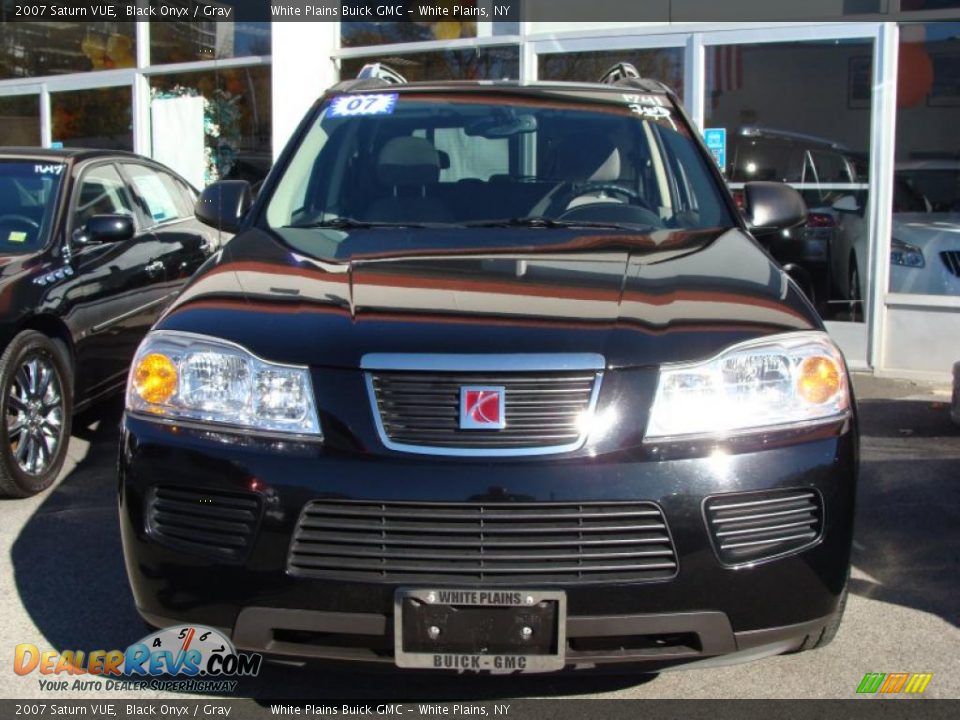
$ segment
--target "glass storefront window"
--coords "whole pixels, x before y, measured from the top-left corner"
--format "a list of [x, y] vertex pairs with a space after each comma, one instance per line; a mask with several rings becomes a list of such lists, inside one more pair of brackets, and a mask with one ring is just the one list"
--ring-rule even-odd
[[343, 21], [341, 25], [341, 46], [346, 47], [373, 46], [386, 44], [445, 40], [476, 37], [476, 23], [471, 21], [467, 22], [359, 22]]
[[515, 46], [505, 46], [406, 54], [372, 58], [348, 58], [341, 61], [341, 79], [355, 78], [362, 66], [370, 62], [382, 62], [402, 74], [408, 81], [462, 79], [516, 79], [519, 74], [519, 48]]
[[250, 56], [266, 56], [271, 54], [271, 34], [269, 22], [160, 21], [150, 23], [150, 62], [155, 65]]
[[132, 92], [129, 86], [51, 93], [52, 141], [67, 147], [82, 147], [129, 150], [133, 150], [132, 117]]
[[901, 25], [897, 96], [897, 114], [889, 292], [960, 296], [960, 148], [956, 131], [960, 118], [960, 22]]
[[807, 224], [797, 230], [758, 238], [797, 282], [826, 319], [864, 321], [864, 298], [868, 297], [869, 220], [866, 211], [868, 196], [867, 171], [870, 142], [872, 40], [865, 39], [778, 43], [707, 47], [706, 58], [705, 136], [739, 203], [744, 183], [756, 180], [782, 181], [794, 186], [804, 197], [809, 211]]
[[0, 40], [0, 78], [32, 77], [90, 71], [136, 67], [134, 22], [4, 22]]
[[924, 11], [937, 10], [956, 9], [960, 8], [960, 3], [956, 0], [901, 0], [900, 4], [900, 8], [902, 12], [913, 11]]
[[39, 95], [20, 95], [0, 97], [0, 145], [9, 146], [37, 146], [41, 144], [39, 109]]
[[641, 76], [661, 81], [670, 87], [682, 98], [684, 71], [683, 64], [684, 50], [677, 48], [584, 52], [548, 54], [539, 56], [538, 76], [544, 80], [578, 81], [595, 82], [616, 63], [625, 62], [633, 64]]
[[[388, 44], [473, 38], [478, 36], [478, 20], [485, 22], [493, 36], [519, 33], [519, 22], [488, 22], [483, 13], [491, 13], [489, 4], [473, 0], [433, 3], [438, 9], [446, 9], [449, 15], [437, 20], [427, 17], [415, 16], [416, 20], [394, 21], [363, 21], [346, 18], [340, 23], [341, 47], [355, 47]], [[407, 4], [406, 8], [418, 10], [419, 6]], [[369, 3], [372, 7], [377, 3]]]
[[204, 135], [209, 166], [208, 179], [241, 179], [256, 183], [264, 178], [272, 162], [271, 146], [272, 118], [270, 71], [268, 66], [252, 67], [152, 76], [150, 80], [152, 95], [198, 95], [205, 99]]

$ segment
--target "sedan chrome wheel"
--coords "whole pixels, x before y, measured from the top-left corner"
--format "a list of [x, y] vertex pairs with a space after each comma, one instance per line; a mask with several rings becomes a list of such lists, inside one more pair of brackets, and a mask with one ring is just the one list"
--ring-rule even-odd
[[65, 408], [62, 383], [51, 358], [44, 354], [35, 352], [23, 358], [19, 367], [9, 380], [5, 410], [6, 426], [11, 457], [15, 460], [21, 471], [31, 475], [40, 475], [47, 471], [57, 456], [59, 447], [63, 440], [64, 416]]

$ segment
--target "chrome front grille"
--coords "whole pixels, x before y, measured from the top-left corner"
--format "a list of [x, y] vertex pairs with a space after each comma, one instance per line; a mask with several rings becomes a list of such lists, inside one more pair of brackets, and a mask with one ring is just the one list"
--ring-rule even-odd
[[[490, 370], [404, 369], [379, 368], [366, 370], [366, 382], [381, 439], [388, 448], [415, 453], [455, 455], [516, 455], [564, 452], [579, 448], [586, 439], [587, 418], [594, 408], [602, 376], [602, 358], [597, 367], [582, 369], [507, 370], [496, 368]], [[465, 387], [503, 387], [505, 426], [501, 429], [462, 429], [460, 419], [461, 390]]]
[[729, 565], [746, 563], [794, 553], [811, 546], [819, 540], [823, 525], [823, 511], [821, 497], [815, 490], [793, 490], [730, 494], [708, 498], [704, 505], [706, 520], [719, 560]]
[[288, 557], [288, 572], [294, 576], [380, 582], [527, 584], [659, 580], [675, 576], [678, 562], [661, 508], [649, 502], [545, 503], [426, 503], [317, 500], [307, 504], [301, 515]]
[[955, 276], [960, 277], [960, 251], [953, 250], [955, 251], [944, 251], [940, 253], [941, 259], [950, 273]]

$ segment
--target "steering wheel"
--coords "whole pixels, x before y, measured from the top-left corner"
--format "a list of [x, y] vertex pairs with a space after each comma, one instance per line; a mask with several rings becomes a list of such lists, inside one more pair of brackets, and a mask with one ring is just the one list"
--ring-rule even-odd
[[35, 230], [39, 230], [40, 226], [38, 222], [26, 216], [17, 214], [8, 214], [0, 216], [0, 224], [11, 223], [19, 223], [28, 225]]
[[557, 202], [560, 207], [565, 208], [575, 199], [584, 195], [600, 192], [604, 192], [612, 194], [618, 194], [627, 198], [633, 203], [652, 211], [654, 209], [649, 206], [635, 189], [610, 182], [602, 181], [588, 181], [581, 183], [570, 183], [569, 188], [561, 194]]

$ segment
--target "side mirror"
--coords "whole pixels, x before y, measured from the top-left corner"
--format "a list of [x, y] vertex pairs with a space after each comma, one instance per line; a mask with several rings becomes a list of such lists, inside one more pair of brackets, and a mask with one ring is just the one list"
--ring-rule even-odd
[[222, 231], [231, 232], [236, 232], [244, 215], [252, 204], [250, 184], [246, 181], [240, 180], [223, 180], [208, 186], [202, 193], [196, 205], [195, 215], [203, 223]]
[[758, 181], [746, 183], [744, 187], [744, 215], [752, 232], [763, 233], [785, 230], [800, 226], [807, 221], [808, 212], [805, 202], [799, 193], [789, 186], [778, 182]]
[[131, 239], [136, 232], [132, 216], [121, 214], [103, 214], [90, 217], [84, 226], [75, 233], [73, 239], [76, 244], [81, 245], [103, 244], [123, 241]]
[[859, 213], [861, 209], [854, 195], [845, 195], [836, 201], [832, 206], [834, 210], [841, 212]]

